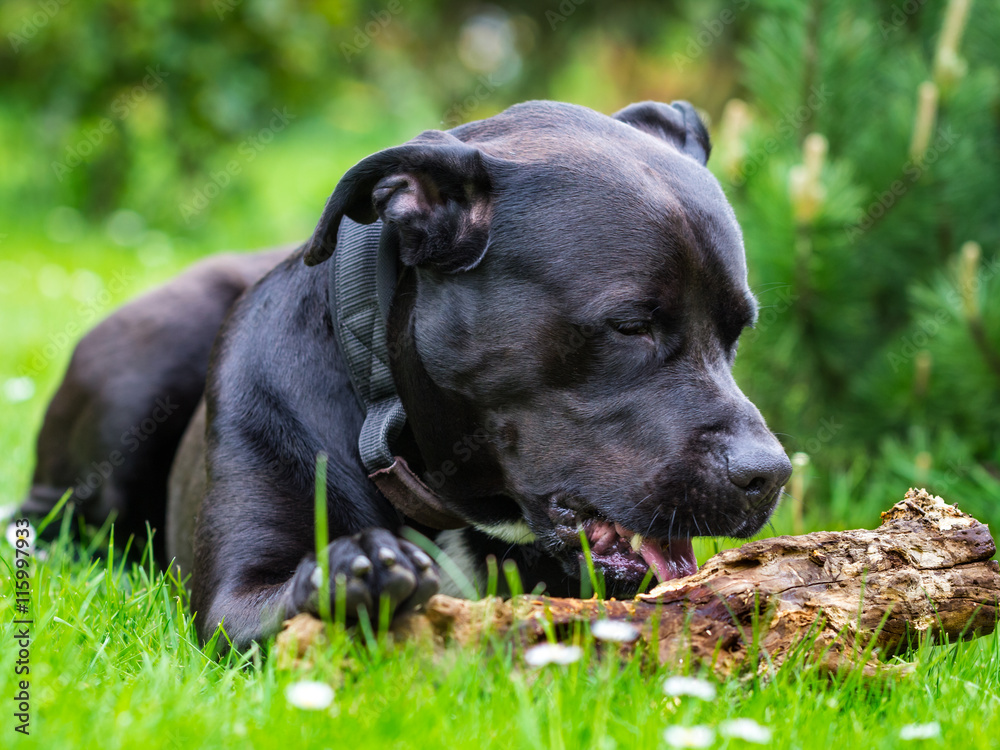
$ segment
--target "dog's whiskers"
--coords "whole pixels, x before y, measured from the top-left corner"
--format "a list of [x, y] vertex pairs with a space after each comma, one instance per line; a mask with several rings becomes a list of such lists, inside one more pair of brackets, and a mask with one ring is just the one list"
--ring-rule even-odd
[[671, 514], [670, 523], [669, 521], [668, 528], [667, 540], [668, 544], [668, 554], [672, 556], [672, 537], [673, 539], [672, 530], [677, 511], [677, 507], [675, 506]]
[[656, 520], [659, 514], [661, 509], [657, 509], [648, 525], [646, 531], [641, 535], [644, 537], [648, 536], [649, 532]]
[[696, 529], [698, 532], [698, 536], [703, 536], [704, 534], [702, 532], [696, 516], [694, 510], [691, 510], [690, 513], [691, 517]]
[[651, 492], [641, 499], [635, 503], [632, 507], [633, 510], [643, 503], [643, 502], [651, 497], [653, 493]]

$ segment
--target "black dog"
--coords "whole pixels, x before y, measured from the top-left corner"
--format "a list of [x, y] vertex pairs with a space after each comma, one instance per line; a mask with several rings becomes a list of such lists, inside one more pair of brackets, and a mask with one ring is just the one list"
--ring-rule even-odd
[[[221, 254], [198, 263], [168, 283], [120, 308], [84, 337], [76, 347], [62, 383], [49, 405], [38, 438], [36, 464], [30, 494], [20, 510], [31, 517], [46, 514], [69, 488], [73, 488], [72, 502], [85, 521], [99, 526], [113, 513], [117, 538], [145, 540], [147, 520], [154, 528], [164, 528], [168, 477], [176, 448], [202, 396], [212, 341], [233, 303], [245, 290], [292, 252], [288, 249], [254, 254]], [[154, 538], [161, 560], [165, 549], [161, 534]]]
[[[241, 646], [274, 632], [283, 617], [318, 609], [313, 513], [317, 454], [326, 453], [331, 587], [352, 616], [386, 598], [397, 610], [423, 603], [439, 586], [430, 557], [395, 533], [406, 524], [439, 536], [481, 576], [487, 555], [516, 560], [527, 588], [543, 581], [553, 594], [580, 594], [582, 530], [611, 595], [632, 596], [651, 567], [661, 580], [695, 571], [690, 538], [699, 535], [750, 536], [764, 525], [792, 468], [778, 443], [731, 377], [738, 337], [755, 318], [739, 226], [719, 186], [705, 167], [710, 148], [707, 133], [690, 104], [641, 103], [608, 117], [578, 106], [533, 101], [444, 133], [433, 131], [363, 160], [342, 177], [311, 240], [242, 295], [215, 337], [221, 316], [198, 305], [169, 313], [186, 324], [181, 340], [142, 354], [134, 348], [149, 331], [93, 332], [79, 347], [73, 362], [114, 359], [100, 366], [128, 374], [130, 387], [114, 390], [71, 369], [45, 420], [30, 507], [41, 511], [112, 443], [161, 395], [185, 405], [186, 422], [200, 393], [206, 347], [214, 340], [203, 409], [193, 419], [178, 451], [176, 432], [153, 432], [145, 447], [158, 468], [145, 483], [118, 483], [117, 476], [134, 475], [133, 453], [80, 505], [94, 516], [109, 509], [162, 526], [163, 470], [177, 452], [170, 484], [166, 550], [192, 575], [193, 603], [204, 638], [223, 620], [229, 636]], [[371, 320], [373, 359], [359, 364], [332, 273], [347, 244], [376, 248], [382, 320]], [[95, 449], [66, 455], [69, 436], [88, 431], [105, 436]], [[67, 413], [66, 398], [82, 388], [96, 394], [75, 414]], [[366, 301], [349, 275], [344, 295]], [[379, 448], [392, 465], [368, 462]]]

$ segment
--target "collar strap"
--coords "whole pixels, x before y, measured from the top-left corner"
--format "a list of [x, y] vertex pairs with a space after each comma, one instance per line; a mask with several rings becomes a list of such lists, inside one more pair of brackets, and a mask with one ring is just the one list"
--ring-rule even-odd
[[330, 262], [328, 294], [336, 341], [347, 365], [354, 392], [366, 415], [358, 443], [361, 460], [370, 477], [389, 502], [408, 517], [431, 528], [448, 529], [467, 526], [468, 522], [447, 510], [438, 496], [417, 477], [402, 457], [395, 455], [392, 446], [406, 423], [406, 413], [396, 390], [390, 369], [386, 338], [386, 321], [396, 282], [396, 255], [390, 242], [382, 238], [382, 222], [366, 225], [358, 224], [345, 217], [341, 222], [336, 249]]

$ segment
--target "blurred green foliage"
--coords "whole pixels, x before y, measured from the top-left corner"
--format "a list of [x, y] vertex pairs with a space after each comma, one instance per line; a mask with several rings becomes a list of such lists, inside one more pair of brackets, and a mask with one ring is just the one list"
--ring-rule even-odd
[[750, 268], [763, 306], [759, 328], [748, 336], [738, 366], [741, 381], [777, 430], [787, 431], [786, 448], [810, 455], [821, 471], [835, 465], [854, 481], [847, 494], [861, 496], [875, 477], [888, 477], [926, 486], [987, 514], [997, 513], [1000, 494], [1000, 121], [1000, 6], [974, 3], [961, 39], [954, 33], [964, 2], [879, 4], [842, 0], [823, 3], [774, 3], [755, 23], [751, 41], [741, 49], [743, 94], [750, 107], [730, 109], [722, 121], [717, 166], [743, 224]]
[[361, 157], [430, 129], [491, 115], [524, 98], [555, 98], [609, 112], [639, 99], [689, 99], [706, 112], [716, 146], [710, 165], [728, 193], [744, 229], [752, 284], [762, 303], [759, 325], [744, 338], [737, 366], [740, 381], [798, 461], [791, 489], [817, 524], [858, 523], [855, 501], [873, 496], [872, 508], [885, 507], [911, 484], [923, 485], [1000, 522], [1000, 47], [1000, 8], [994, 1], [952, 2], [849, 0], [735, 0], [617, 3], [577, 0], [483, 4], [456, 1], [187, 0], [163, 4], [102, 0], [8, 0], [0, 6], [0, 236], [0, 253], [11, 261], [29, 247], [48, 265], [98, 243], [106, 243], [111, 257], [149, 264], [224, 248], [301, 240], [309, 232], [340, 173]]

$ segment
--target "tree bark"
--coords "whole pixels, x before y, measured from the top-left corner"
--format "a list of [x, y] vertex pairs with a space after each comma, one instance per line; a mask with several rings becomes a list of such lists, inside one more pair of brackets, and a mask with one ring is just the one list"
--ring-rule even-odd
[[[581, 623], [610, 619], [630, 621], [641, 634], [635, 642], [614, 647], [654, 654], [661, 664], [682, 664], [690, 660], [723, 676], [740, 671], [775, 668], [799, 650], [828, 671], [858, 666], [868, 676], [900, 669], [882, 661], [914, 645], [923, 633], [939, 644], [993, 633], [1000, 608], [1000, 567], [991, 558], [997, 551], [987, 526], [922, 490], [910, 490], [902, 501], [883, 514], [879, 529], [813, 533], [760, 540], [714, 555], [694, 575], [665, 582], [630, 602], [523, 596], [510, 600], [491, 598], [474, 602], [436, 595], [422, 611], [397, 618], [391, 629], [395, 639], [419, 639], [441, 646], [448, 643], [471, 644], [491, 636], [510, 636], [522, 647], [546, 640], [550, 632], [562, 639], [580, 638]], [[278, 638], [279, 659], [300, 659], [325, 627], [310, 617], [298, 616]]]

